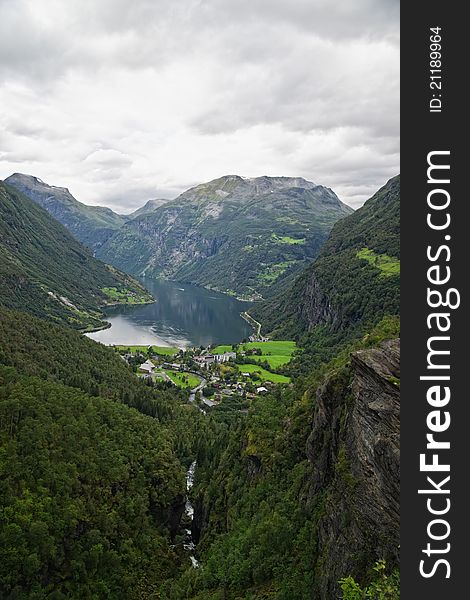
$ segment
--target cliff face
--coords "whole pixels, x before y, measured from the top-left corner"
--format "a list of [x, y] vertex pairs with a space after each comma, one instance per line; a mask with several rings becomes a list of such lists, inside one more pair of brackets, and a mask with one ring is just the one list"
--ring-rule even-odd
[[299, 306], [299, 316], [302, 322], [307, 324], [308, 329], [316, 325], [328, 323], [332, 323], [336, 320], [337, 314], [337, 310], [332, 306], [327, 297], [322, 291], [320, 283], [313, 272], [306, 282], [303, 299]]
[[338, 590], [337, 581], [349, 573], [360, 579], [376, 559], [385, 558], [389, 567], [398, 564], [399, 531], [399, 340], [383, 343], [378, 349], [363, 350], [354, 353], [349, 367], [334, 375], [318, 390], [311, 432], [307, 444], [307, 455], [312, 467], [312, 475], [307, 495], [307, 502], [320, 503], [321, 516], [318, 523], [318, 549], [315, 579], [319, 598], [326, 600], [336, 597]]

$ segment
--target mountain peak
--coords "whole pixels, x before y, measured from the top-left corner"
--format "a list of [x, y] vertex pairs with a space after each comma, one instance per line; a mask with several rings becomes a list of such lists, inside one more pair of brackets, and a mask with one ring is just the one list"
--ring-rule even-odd
[[306, 188], [316, 187], [318, 185], [302, 177], [279, 176], [275, 176], [261, 175], [263, 176], [251, 177], [242, 177], [246, 181], [258, 183], [266, 182], [275, 185], [279, 185], [283, 186]]
[[15, 173], [6, 179], [5, 183], [15, 188], [37, 204], [44, 208], [56, 219], [69, 229], [80, 242], [94, 250], [101, 246], [107, 238], [125, 222], [126, 218], [118, 215], [108, 208], [86, 205], [76, 200], [67, 188], [49, 185], [36, 176], [19, 173]]
[[161, 198], [152, 199], [148, 200], [145, 204], [131, 213], [123, 216], [128, 220], [131, 220], [139, 216], [153, 212], [171, 200], [167, 199]]
[[251, 298], [257, 297], [277, 280], [303, 268], [304, 264], [315, 257], [334, 223], [352, 212], [331, 190], [299, 177], [271, 177], [265, 176], [250, 178], [229, 174], [190, 188], [172, 201], [136, 219], [131, 219], [99, 249], [97, 255], [105, 261], [131, 273], [157, 277], [161, 276], [187, 281]]
[[178, 197], [186, 200], [200, 202], [208, 201], [220, 204], [223, 200], [229, 196], [231, 200], [239, 201], [248, 197], [253, 198], [267, 194], [286, 191], [290, 189], [311, 190], [326, 190], [333, 195], [333, 192], [327, 188], [318, 185], [301, 177], [269, 176], [265, 175], [254, 177], [249, 177], [231, 174], [227, 174], [215, 179], [200, 184], [192, 187]]
[[68, 188], [59, 186], [53, 186], [48, 184], [38, 177], [37, 176], [21, 173], [15, 173], [5, 179], [5, 183], [19, 189], [22, 187], [30, 189], [52, 190], [56, 190], [73, 198]]

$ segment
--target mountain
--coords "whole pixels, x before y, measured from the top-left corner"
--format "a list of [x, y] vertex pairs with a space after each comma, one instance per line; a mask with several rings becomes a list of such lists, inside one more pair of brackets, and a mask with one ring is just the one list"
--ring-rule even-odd
[[309, 333], [315, 337], [317, 343], [326, 330], [336, 338], [345, 340], [354, 335], [359, 335], [365, 327], [374, 325], [386, 314], [397, 315], [399, 311], [400, 236], [400, 176], [389, 181], [357, 211], [335, 224], [318, 257], [284, 293], [254, 307], [250, 312], [262, 322], [263, 330], [279, 337], [302, 337]]
[[8, 307], [21, 309], [41, 317], [45, 316], [57, 322], [66, 323], [76, 328], [94, 328], [102, 326], [102, 306], [120, 303], [139, 303], [151, 301], [151, 296], [142, 286], [130, 277], [96, 259], [57, 221], [46, 211], [14, 188], [0, 182], [0, 304]]
[[315, 257], [334, 223], [339, 219], [352, 213], [352, 209], [341, 203], [332, 190], [300, 178], [278, 177], [261, 177], [250, 179], [229, 175], [194, 187], [149, 214], [138, 216], [126, 224], [103, 244], [96, 253], [100, 258], [131, 274], [157, 277], [162, 276], [193, 283], [231, 293], [253, 297], [260, 294], [281, 277], [300, 268]]
[[[297, 336], [300, 347], [288, 369], [293, 384], [276, 386], [249, 399], [235, 392], [207, 415], [188, 401], [188, 394], [166, 382], [152, 382], [139, 377], [117, 352], [93, 341], [70, 328], [70, 302], [94, 302], [99, 310], [104, 277], [124, 277], [96, 260], [44, 210], [7, 185], [0, 183], [0, 384], [0, 452], [2, 467], [0, 538], [0, 598], [164, 598], [169, 600], [308, 599], [399, 598], [399, 322], [397, 310], [399, 295], [399, 178], [394, 178], [355, 213], [336, 223], [319, 258], [292, 283], [289, 272], [282, 275], [283, 296], [256, 305], [263, 326]], [[193, 486], [188, 492], [184, 478], [190, 464], [196, 464]], [[186, 497], [194, 508], [194, 521], [185, 520]], [[196, 555], [200, 568], [190, 568], [188, 550]], [[197, 547], [188, 546], [187, 526]], [[222, 365], [224, 371], [238, 366]]]
[[146, 204], [141, 207], [133, 212], [125, 216], [127, 220], [131, 220], [141, 215], [150, 213], [154, 211], [165, 204], [171, 200], [165, 199], [151, 199], [146, 202]]
[[88, 206], [76, 200], [71, 194], [67, 188], [51, 186], [45, 183], [36, 177], [19, 173], [15, 173], [6, 179], [5, 183], [17, 189], [45, 209], [68, 229], [81, 243], [95, 251], [117, 230], [125, 223], [126, 218], [115, 213], [109, 208], [97, 206]]

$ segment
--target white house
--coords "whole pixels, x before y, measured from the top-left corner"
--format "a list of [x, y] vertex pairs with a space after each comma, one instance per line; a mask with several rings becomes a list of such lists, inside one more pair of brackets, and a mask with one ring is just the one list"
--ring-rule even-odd
[[222, 354], [218, 354], [214, 355], [214, 358], [216, 362], [220, 363], [224, 363], [229, 361], [230, 360], [235, 360], [236, 356], [236, 352], [226, 352]]
[[268, 391], [268, 389], [266, 387], [262, 386], [260, 388], [259, 386], [256, 390], [258, 394], [263, 393], [269, 392]]
[[150, 360], [148, 360], [139, 366], [139, 370], [140, 372], [150, 374], [154, 372], [155, 366]]

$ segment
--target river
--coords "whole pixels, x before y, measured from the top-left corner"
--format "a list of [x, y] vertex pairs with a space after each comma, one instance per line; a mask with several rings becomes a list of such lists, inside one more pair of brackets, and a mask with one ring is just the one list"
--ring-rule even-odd
[[87, 334], [90, 338], [108, 345], [151, 345], [185, 347], [192, 346], [206, 346], [223, 343], [230, 344], [239, 342], [253, 333], [253, 328], [239, 315], [250, 307], [252, 303], [240, 301], [233, 297], [192, 285], [162, 280], [141, 279], [141, 281], [157, 300], [153, 305], [115, 307], [107, 311], [106, 320], [111, 323], [111, 328]]

